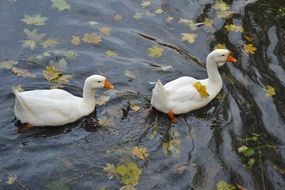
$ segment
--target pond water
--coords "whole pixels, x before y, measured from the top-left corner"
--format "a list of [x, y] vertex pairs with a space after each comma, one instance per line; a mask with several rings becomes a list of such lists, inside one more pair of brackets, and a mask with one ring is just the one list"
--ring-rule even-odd
[[[211, 0], [153, 0], [149, 1], [133, 0], [65, 0], [68, 4], [54, 0], [0, 0], [0, 40], [1, 44], [0, 95], [1, 106], [0, 115], [0, 189], [119, 189], [123, 184], [121, 176], [102, 171], [108, 163], [116, 167], [134, 162], [142, 171], [135, 189], [215, 189], [217, 183], [222, 182], [249, 189], [283, 189], [285, 185], [284, 173], [285, 146], [285, 4], [284, 0], [229, 0], [224, 2]], [[110, 98], [105, 105], [98, 106], [92, 114], [74, 123], [65, 126], [53, 128], [34, 128], [23, 132], [13, 113], [14, 97], [11, 88], [20, 85], [25, 90], [38, 89], [61, 88], [81, 97], [84, 79], [93, 74], [104, 74], [114, 85], [117, 90], [107, 91], [100, 90], [96, 93]], [[181, 76], [206, 77], [205, 61], [207, 54], [219, 44], [224, 44], [238, 60], [236, 64], [228, 63], [219, 69], [224, 83], [221, 93], [207, 106], [199, 110], [177, 117], [177, 123], [171, 124], [166, 115], [154, 111], [149, 112], [151, 91], [153, 87], [153, 82], [159, 79], [164, 83]], [[46, 80], [42, 72], [50, 65], [54, 64], [62, 75], [72, 75], [71, 79], [60, 84]], [[147, 148], [148, 155], [143, 161], [132, 154], [132, 148], [136, 146]], [[162, 54], [154, 57], [148, 54], [153, 45], [163, 49]], [[84, 38], [84, 34], [96, 34], [97, 40], [94, 45]], [[39, 20], [24, 19], [24, 15], [31, 15], [42, 14]], [[186, 41], [182, 39], [182, 33], [196, 34]], [[71, 43], [72, 35], [76, 39]], [[102, 41], [98, 43], [98, 35]]]

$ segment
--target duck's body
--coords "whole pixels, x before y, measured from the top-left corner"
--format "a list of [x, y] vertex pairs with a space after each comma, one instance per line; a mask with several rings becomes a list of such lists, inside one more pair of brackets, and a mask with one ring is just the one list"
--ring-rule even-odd
[[[30, 124], [34, 126], [58, 126], [73, 122], [77, 120], [83, 116], [90, 114], [95, 108], [96, 101], [95, 98], [95, 88], [105, 87], [108, 88], [113, 88], [111, 84], [103, 77], [98, 75], [94, 75], [87, 78], [84, 85], [83, 98], [75, 96], [66, 91], [60, 89], [44, 90], [36, 90], [20, 92], [15, 91], [16, 98], [15, 103], [14, 111], [17, 118], [22, 123], [26, 123]], [[96, 84], [98, 81], [103, 82], [100, 85]]]
[[[218, 70], [218, 66], [220, 66], [227, 61], [235, 62], [235, 59], [230, 56], [229, 50], [214, 50], [207, 58], [207, 65], [208, 79], [199, 80], [188, 76], [181, 77], [170, 82], [169, 82], [163, 86], [159, 80], [154, 87], [151, 101], [151, 105], [161, 112], [168, 114], [171, 120], [174, 121], [175, 119], [174, 114], [180, 114], [189, 112], [203, 107], [207, 105], [220, 91], [222, 87], [222, 79], [220, 75]], [[201, 96], [200, 92], [193, 85], [197, 83], [201, 83], [200, 84], [206, 87], [207, 96]], [[218, 56], [219, 54], [226, 55], [224, 59], [215, 59], [214, 56]]]

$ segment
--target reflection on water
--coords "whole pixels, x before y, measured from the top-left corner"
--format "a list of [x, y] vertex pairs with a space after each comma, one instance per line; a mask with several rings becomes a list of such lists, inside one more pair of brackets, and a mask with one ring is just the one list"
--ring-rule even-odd
[[[282, 0], [266, 1], [248, 0], [217, 2], [211, 0], [195, 1], [170, 1], [166, 0], [144, 1], [114, 1], [66, 0], [67, 4], [48, 1], [37, 1], [3, 0], [0, 4], [0, 36], [2, 61], [10, 60], [15, 62], [1, 62], [1, 87], [0, 98], [2, 107], [1, 112], [0, 155], [0, 189], [99, 189], [105, 187], [109, 189], [118, 189], [123, 185], [119, 176], [110, 177], [103, 169], [108, 162], [117, 166], [134, 162], [142, 171], [136, 189], [207, 189], [213, 189], [224, 182], [249, 189], [282, 189], [285, 185], [284, 176], [285, 98], [285, 64], [285, 33], [284, 29], [285, 5]], [[13, 113], [14, 97], [11, 88], [20, 84], [25, 90], [55, 87], [63, 88], [75, 95], [81, 95], [84, 80], [88, 75], [100, 73], [108, 77], [116, 87], [116, 91], [108, 92], [98, 91], [98, 98], [103, 95], [110, 98], [105, 105], [98, 106], [92, 114], [74, 123], [58, 128], [35, 128], [23, 133], [17, 133], [18, 126]], [[237, 64], [227, 64], [220, 69], [224, 83], [222, 92], [206, 107], [191, 113], [179, 116], [177, 124], [171, 124], [165, 115], [154, 111], [149, 112], [149, 101], [154, 80], [161, 79], [164, 83], [183, 75], [190, 75], [197, 78], [207, 77], [204, 65], [205, 56], [217, 45], [229, 48], [239, 60]], [[71, 79], [62, 83], [48, 82], [41, 73], [51, 64], [55, 64], [59, 76], [72, 75]], [[148, 156], [143, 161], [131, 154], [133, 146], [147, 147]], [[162, 52], [151, 55], [149, 48], [156, 47], [164, 48]], [[39, 14], [38, 18], [33, 17], [23, 22], [24, 15], [34, 16]], [[183, 33], [193, 34], [186, 39], [181, 38]]]

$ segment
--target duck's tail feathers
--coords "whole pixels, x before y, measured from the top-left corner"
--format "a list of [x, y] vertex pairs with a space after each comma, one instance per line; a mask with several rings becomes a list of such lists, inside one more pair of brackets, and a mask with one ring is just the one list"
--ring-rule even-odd
[[151, 102], [152, 105], [157, 108], [159, 106], [163, 106], [161, 105], [166, 106], [167, 104], [167, 100], [168, 94], [160, 80], [159, 79], [156, 83], [154, 88], [153, 89], [152, 97]]

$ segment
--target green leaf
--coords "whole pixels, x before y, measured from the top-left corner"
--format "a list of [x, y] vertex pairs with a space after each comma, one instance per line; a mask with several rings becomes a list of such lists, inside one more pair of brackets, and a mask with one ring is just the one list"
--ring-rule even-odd
[[243, 152], [243, 154], [245, 157], [249, 157], [255, 154], [255, 150], [253, 148], [249, 148]]
[[15, 176], [8, 176], [8, 180], [5, 182], [9, 185], [11, 185], [16, 181], [17, 177]]
[[254, 166], [255, 162], [255, 159], [254, 158], [250, 158], [248, 161], [248, 166], [250, 169]]
[[24, 15], [24, 19], [23, 17], [22, 22], [23, 22], [28, 25], [33, 25], [40, 26], [45, 25], [45, 21], [49, 20], [48, 19], [47, 17], [42, 17], [41, 14], [36, 14], [31, 16], [29, 15]]
[[69, 10], [71, 7], [71, 5], [70, 4], [65, 1], [67, 0], [51, 0], [53, 4], [52, 3], [52, 7], [58, 10], [59, 11]]
[[141, 169], [137, 167], [136, 163], [132, 162], [127, 165], [128, 166], [124, 165], [120, 165], [116, 168], [116, 172], [120, 175], [121, 179], [121, 183], [125, 185], [131, 185], [136, 186], [140, 177], [141, 173]]
[[216, 190], [237, 190], [236, 186], [235, 186], [231, 184], [226, 183], [228, 182], [223, 181], [219, 181], [216, 185]]

